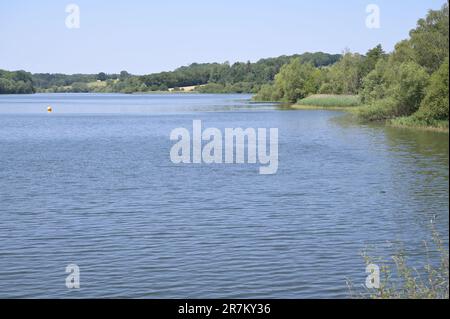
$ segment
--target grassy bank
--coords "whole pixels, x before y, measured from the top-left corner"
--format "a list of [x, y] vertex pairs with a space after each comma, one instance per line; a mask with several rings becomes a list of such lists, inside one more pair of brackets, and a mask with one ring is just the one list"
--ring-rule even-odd
[[300, 100], [295, 104], [290, 107], [294, 109], [309, 110], [325, 110], [323, 109], [331, 110], [350, 111], [360, 105], [360, 100], [358, 96], [352, 95], [342, 95], [320, 94], [312, 95], [306, 98]]
[[349, 112], [355, 116], [359, 121], [366, 122], [375, 122], [384, 123], [392, 127], [407, 128], [426, 130], [449, 133], [449, 122], [436, 120], [430, 121], [425, 121], [413, 116], [392, 118], [396, 106], [389, 100], [382, 100], [370, 105], [362, 105], [359, 97], [355, 95], [326, 95], [320, 94], [318, 95], [312, 95], [299, 101], [290, 107], [293, 109], [306, 110], [336, 110]]
[[427, 122], [419, 119], [413, 116], [408, 117], [401, 117], [397, 118], [387, 121], [387, 124], [394, 127], [405, 128], [410, 128], [428, 130], [449, 133], [449, 121], [438, 121], [436, 120], [431, 122]]
[[408, 116], [394, 116], [399, 113], [397, 103], [391, 99], [384, 99], [370, 105], [366, 105], [355, 108], [353, 112], [358, 119], [363, 122], [380, 122], [393, 127], [417, 129], [434, 131], [445, 132], [449, 132], [449, 120], [425, 120], [416, 114]]
[[330, 108], [345, 107], [343, 108], [359, 106], [361, 104], [358, 96], [354, 95], [342, 95], [320, 94], [312, 95], [298, 101], [295, 106], [298, 107], [302, 106], [309, 107]]
[[304, 105], [296, 104], [294, 105], [290, 105], [289, 107], [290, 109], [301, 110], [322, 110], [339, 111], [343, 111], [351, 113], [354, 113], [354, 109], [358, 107], [338, 106], [326, 106], [308, 105]]

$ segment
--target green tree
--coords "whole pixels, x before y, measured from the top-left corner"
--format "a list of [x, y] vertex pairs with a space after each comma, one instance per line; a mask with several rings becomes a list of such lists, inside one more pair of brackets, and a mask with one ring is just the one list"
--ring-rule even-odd
[[374, 48], [368, 51], [365, 57], [361, 63], [361, 76], [362, 78], [369, 74], [372, 70], [374, 70], [379, 60], [384, 58], [386, 55], [381, 45], [381, 43]]
[[396, 116], [405, 116], [410, 115], [417, 111], [421, 102], [425, 95], [425, 91], [429, 80], [429, 76], [424, 68], [413, 62], [408, 62], [400, 65], [397, 72], [395, 73], [394, 78], [391, 82], [391, 86], [389, 94], [397, 101]]
[[399, 42], [395, 45], [395, 49], [393, 53], [391, 54], [389, 58], [392, 63], [402, 64], [400, 63], [415, 61], [415, 54], [413, 48], [412, 48], [410, 40], [404, 40]]
[[320, 90], [321, 93], [339, 94], [358, 94], [360, 88], [362, 84], [362, 72], [361, 72], [363, 60], [363, 56], [346, 51], [341, 60], [329, 68], [325, 81]]
[[429, 75], [423, 67], [414, 62], [405, 62], [401, 64], [389, 62], [378, 62], [376, 69], [369, 74], [364, 81], [364, 87], [362, 91], [362, 100], [369, 105], [359, 112], [360, 117], [366, 120], [373, 121], [385, 120], [403, 116], [410, 116], [418, 110], [421, 102], [425, 95], [425, 91], [429, 81]]
[[97, 76], [97, 80], [101, 81], [105, 81], [107, 80], [107, 76], [104, 72], [100, 72]]
[[89, 92], [89, 88], [86, 83], [82, 82], [76, 82], [72, 84], [71, 92], [80, 93], [85, 93]]
[[449, 7], [447, 2], [440, 10], [430, 10], [426, 18], [418, 20], [417, 28], [410, 32], [410, 44], [413, 49], [415, 61], [426, 69], [430, 74], [437, 70], [448, 56], [449, 52]]
[[0, 94], [25, 94], [34, 93], [35, 91], [31, 74], [27, 72], [23, 71], [18, 71], [12, 72], [0, 70]]
[[387, 77], [389, 69], [389, 64], [387, 60], [382, 59], [377, 62], [375, 67], [363, 80], [362, 88], [360, 94], [361, 102], [365, 104], [369, 104], [377, 100], [385, 98], [389, 85]]
[[119, 77], [119, 78], [121, 81], [125, 81], [126, 79], [130, 77], [130, 74], [126, 71], [121, 71]]
[[280, 73], [275, 76], [275, 87], [282, 92], [282, 100], [289, 102], [294, 102], [318, 91], [318, 86], [315, 82], [315, 69], [312, 64], [303, 64], [300, 59], [296, 58], [289, 63], [281, 68]]
[[449, 120], [449, 59], [447, 59], [431, 77], [429, 86], [427, 88], [425, 97], [422, 102], [418, 111], [415, 117], [430, 123], [435, 120]]

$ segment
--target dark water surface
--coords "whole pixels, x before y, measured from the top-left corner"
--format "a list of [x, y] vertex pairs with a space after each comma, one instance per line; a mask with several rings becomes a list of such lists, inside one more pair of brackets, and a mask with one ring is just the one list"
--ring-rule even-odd
[[[364, 126], [346, 121], [342, 113], [325, 111], [285, 111], [271, 105], [249, 103], [247, 95], [73, 95], [0, 96], [0, 297], [43, 297], [242, 298], [342, 298], [348, 296], [346, 278], [359, 287], [365, 280], [365, 265], [360, 253], [366, 246], [374, 246], [380, 255], [390, 256], [389, 242], [403, 242], [411, 262], [419, 265], [426, 260], [422, 240], [429, 238], [428, 223], [435, 215], [438, 227], [448, 242], [449, 215], [449, 143], [447, 134]], [[258, 165], [174, 165], [170, 160], [170, 131], [178, 127], [192, 128], [192, 119], [201, 119], [205, 127], [279, 128], [279, 169], [277, 175], [258, 175]], [[72, 262], [81, 268], [81, 289], [75, 291], [65, 288], [65, 267]], [[46, 112], [47, 104], [54, 108], [52, 115]]]

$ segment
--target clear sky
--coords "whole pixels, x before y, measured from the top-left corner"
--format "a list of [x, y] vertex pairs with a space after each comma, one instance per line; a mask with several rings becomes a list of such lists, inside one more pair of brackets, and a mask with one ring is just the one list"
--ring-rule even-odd
[[[415, 27], [418, 18], [424, 17], [428, 9], [439, 9], [445, 0], [308, 0], [169, 0], [161, 1], [147, 0], [41, 0], [37, 1], [21, 0], [0, 0], [0, 69], [14, 70], [23, 69], [31, 72], [90, 73], [106, 72], [115, 73], [125, 70], [135, 74], [143, 74], [168, 70], [194, 62], [255, 61], [261, 58], [312, 51], [339, 53], [346, 48], [363, 53], [380, 42], [389, 52], [396, 42], [407, 37], [409, 30]], [[80, 29], [67, 29], [65, 22], [67, 15], [64, 8], [71, 3], [77, 4], [80, 9]], [[381, 29], [370, 29], [366, 27], [366, 7], [370, 4], [376, 4], [380, 7]]]

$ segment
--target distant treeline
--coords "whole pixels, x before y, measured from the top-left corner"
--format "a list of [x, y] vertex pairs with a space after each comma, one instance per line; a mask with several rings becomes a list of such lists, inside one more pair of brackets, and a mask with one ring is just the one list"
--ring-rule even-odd
[[[449, 8], [447, 3], [439, 10], [431, 10], [425, 18], [418, 21], [416, 28], [410, 31], [410, 38], [397, 43], [393, 52], [389, 54], [385, 53], [380, 45], [368, 51], [365, 56], [346, 51], [342, 58], [335, 64], [326, 68], [319, 68], [310, 63], [305, 63], [299, 59], [294, 59], [289, 63], [284, 65], [276, 76], [274, 83], [264, 85], [255, 97], [256, 100], [267, 101], [282, 101], [294, 103], [310, 95], [317, 94], [342, 94], [359, 95], [361, 101], [366, 107], [360, 109], [359, 114], [361, 118], [372, 121], [396, 119], [397, 124], [403, 125], [448, 126], [449, 109]], [[446, 121], [446, 124], [439, 121]]]
[[[195, 63], [188, 66], [184, 66], [170, 72], [164, 72], [140, 76], [133, 75], [124, 70], [119, 74], [108, 74], [104, 73], [94, 74], [72, 74], [74, 75], [40, 73], [31, 75], [22, 71], [16, 72], [4, 72], [4, 74], [27, 74], [27, 82], [30, 89], [26, 92], [19, 90], [2, 90], [0, 85], [0, 93], [32, 93], [32, 91], [45, 92], [115, 92], [126, 93], [160, 91], [166, 91], [170, 88], [177, 88], [189, 86], [202, 86], [197, 89], [201, 92], [220, 93], [234, 92], [239, 93], [250, 93], [259, 91], [263, 84], [271, 83], [282, 66], [296, 59], [304, 63], [309, 63], [317, 67], [324, 67], [334, 64], [341, 58], [341, 54], [330, 54], [318, 52], [316, 53], [306, 53], [299, 55], [285, 56], [263, 59], [255, 63], [249, 62], [245, 63], [239, 62], [233, 64], [227, 63]], [[21, 86], [19, 84], [13, 85], [5, 82], [5, 87]], [[0, 72], [0, 81], [4, 76]]]
[[288, 63], [294, 59], [298, 59], [304, 63], [310, 63], [318, 67], [327, 66], [336, 63], [342, 56], [338, 54], [334, 55], [319, 52], [315, 53], [305, 53], [301, 55], [285, 56], [274, 58], [262, 59], [255, 63], [248, 62], [246, 63], [238, 62], [231, 65], [226, 62], [222, 64], [217, 63], [199, 64], [193, 64], [187, 67], [182, 67], [172, 72], [165, 72], [143, 76], [139, 79], [152, 91], [157, 90], [165, 90], [168, 88], [205, 85], [198, 89], [202, 92], [221, 93], [233, 92], [238, 93], [246, 92], [249, 93], [258, 91], [263, 84], [271, 82], [280, 70], [282, 66]]
[[130, 88], [130, 92], [134, 92], [131, 89], [137, 89], [134, 85], [138, 78], [138, 77], [130, 74], [126, 71], [123, 71], [119, 74], [107, 74], [103, 72], [96, 74], [74, 74], [70, 75], [62, 74], [37, 73], [32, 75], [33, 83], [38, 92], [76, 93], [97, 92], [124, 92], [126, 87]]
[[32, 76], [31, 74], [24, 71], [9, 72], [9, 71], [0, 70], [0, 94], [25, 94], [34, 93], [35, 89], [33, 85]]

